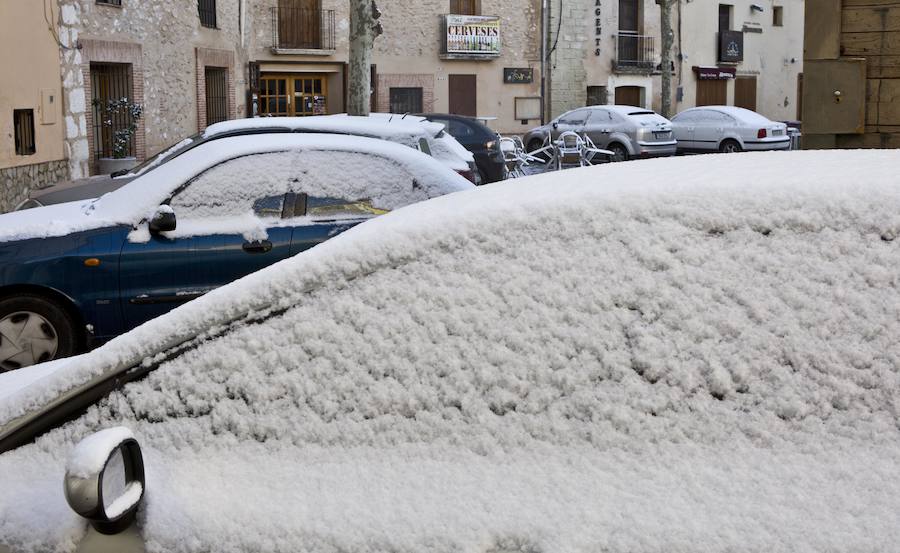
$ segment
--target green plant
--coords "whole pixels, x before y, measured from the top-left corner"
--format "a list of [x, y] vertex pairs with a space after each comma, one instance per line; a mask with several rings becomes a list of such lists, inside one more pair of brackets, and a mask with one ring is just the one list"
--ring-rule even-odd
[[[112, 130], [112, 158], [119, 159], [128, 157], [130, 153], [130, 142], [137, 129], [138, 122], [142, 116], [143, 108], [141, 104], [132, 102], [126, 97], [114, 99], [104, 101], [98, 98], [94, 99], [92, 104], [100, 109], [102, 117], [101, 124]], [[123, 128], [115, 128], [115, 121], [122, 115], [126, 115], [127, 125]]]

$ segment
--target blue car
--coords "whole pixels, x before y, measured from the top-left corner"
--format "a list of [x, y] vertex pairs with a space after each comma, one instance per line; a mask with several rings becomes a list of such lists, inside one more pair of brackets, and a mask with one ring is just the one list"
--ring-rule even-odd
[[324, 134], [265, 134], [218, 139], [198, 146], [99, 199], [55, 205], [0, 215], [0, 372], [70, 355], [101, 343], [210, 290], [307, 249], [367, 219], [414, 202], [473, 187], [471, 183], [432, 157], [407, 147], [376, 139]]

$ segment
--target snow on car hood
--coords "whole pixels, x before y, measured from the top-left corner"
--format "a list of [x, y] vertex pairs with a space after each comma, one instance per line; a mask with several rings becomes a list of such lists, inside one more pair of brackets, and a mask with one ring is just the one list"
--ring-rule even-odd
[[83, 200], [0, 214], [0, 242], [38, 238], [45, 238], [63, 235], [84, 230], [88, 230], [105, 226], [105, 222], [101, 217], [91, 216], [91, 207], [94, 200]]
[[364, 223], [311, 250], [226, 286], [123, 335], [0, 402], [0, 422], [21, 414], [114, 364], [155, 354], [173, 335], [208, 327], [241, 313], [275, 306], [285, 313], [201, 345], [107, 399], [78, 420], [0, 458], [0, 537], [24, 550], [71, 549], [85, 524], [62, 507], [61, 472], [71, 446], [93, 430], [122, 425], [131, 429], [146, 451], [147, 489], [139, 520], [149, 551], [402, 551], [493, 552], [695, 551], [888, 551], [900, 540], [900, 507], [900, 303], [896, 302], [900, 196], [895, 174], [900, 151], [768, 153], [662, 159], [573, 170], [498, 184], [417, 204]]

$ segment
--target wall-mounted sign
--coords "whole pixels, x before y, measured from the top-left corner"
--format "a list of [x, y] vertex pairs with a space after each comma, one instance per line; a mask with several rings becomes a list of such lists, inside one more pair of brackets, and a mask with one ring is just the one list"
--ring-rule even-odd
[[515, 119], [525, 122], [541, 118], [541, 97], [514, 97], [514, 103]]
[[735, 63], [743, 61], [744, 44], [743, 43], [743, 31], [721, 31], [719, 34], [719, 61], [724, 62]]
[[601, 17], [602, 11], [602, 0], [595, 0], [594, 13], [595, 41], [595, 56], [601, 56], [601, 51], [602, 23]]
[[526, 84], [533, 83], [533, 68], [504, 68], [503, 72], [504, 84]]
[[736, 75], [736, 69], [733, 67], [718, 67], [714, 66], [710, 67], [700, 66], [694, 66], [692, 70], [696, 73], [699, 80], [715, 80], [734, 79]]
[[500, 18], [495, 16], [446, 15], [446, 49], [448, 54], [500, 55]]

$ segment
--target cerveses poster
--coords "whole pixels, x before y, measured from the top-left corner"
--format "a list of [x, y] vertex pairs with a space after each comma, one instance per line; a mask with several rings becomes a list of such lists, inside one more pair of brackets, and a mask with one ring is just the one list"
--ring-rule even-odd
[[447, 52], [465, 54], [500, 54], [500, 21], [498, 16], [482, 16], [448, 15], [446, 19], [447, 33]]

